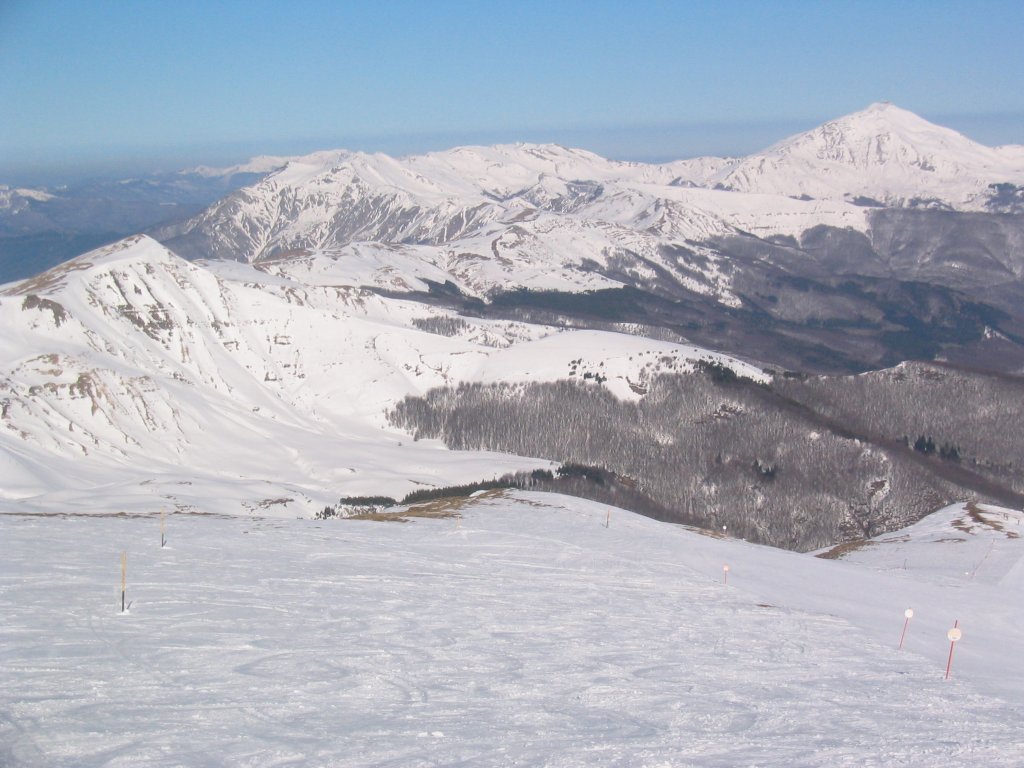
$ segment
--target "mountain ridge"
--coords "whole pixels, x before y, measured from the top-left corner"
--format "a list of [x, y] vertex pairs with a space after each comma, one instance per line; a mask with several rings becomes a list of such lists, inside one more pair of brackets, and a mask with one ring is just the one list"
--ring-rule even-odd
[[[777, 264], [778, 245], [791, 248], [782, 269], [798, 275], [836, 262], [853, 273], [862, 267], [845, 254], [852, 250], [864, 265], [894, 263], [887, 241], [874, 233], [887, 224], [878, 215], [890, 211], [909, 219], [905, 226], [916, 232], [915, 212], [932, 210], [965, 216], [1024, 207], [1024, 164], [995, 167], [997, 152], [890, 105], [877, 105], [783, 141], [764, 153], [737, 160], [706, 158], [663, 164], [624, 163], [556, 145], [524, 144], [470, 147], [399, 158], [361, 153], [325, 153], [300, 160], [227, 197], [198, 217], [151, 233], [186, 257], [257, 261], [321, 257], [358, 264], [358, 252], [374, 251], [395, 257], [397, 270], [362, 270], [362, 284], [388, 290], [423, 279], [453, 283], [463, 292], [481, 298], [513, 289], [583, 291], [623, 285], [649, 290], [665, 281], [731, 309], [742, 304], [736, 278], [747, 267], [738, 253], [752, 253], [758, 263]], [[993, 251], [990, 244], [1008, 219], [957, 219], [956, 228], [965, 232], [967, 255], [939, 269], [924, 262], [935, 247], [927, 244], [902, 249], [898, 270], [887, 268], [890, 276], [914, 281], [919, 276], [959, 289], [965, 274], [962, 259], [989, 260], [1016, 281], [1021, 254], [1015, 245]], [[853, 146], [874, 147], [883, 162], [861, 163], [853, 154]], [[952, 160], [938, 161], [935, 154], [952, 146]], [[837, 163], [832, 155], [856, 162]]]
[[[499, 223], [509, 224], [519, 216], [550, 214], [579, 215], [591, 221], [612, 219], [641, 230], [649, 227], [653, 206], [680, 206], [669, 235], [696, 240], [736, 228], [751, 232], [751, 220], [779, 217], [800, 209], [804, 223], [770, 225], [765, 233], [793, 235], [822, 224], [868, 229], [858, 205], [938, 206], [963, 211], [985, 210], [995, 184], [1024, 185], [1024, 162], [1017, 162], [1015, 148], [991, 149], [891, 105], [880, 103], [780, 142], [765, 151], [742, 159], [698, 158], [659, 165], [610, 161], [591, 152], [554, 145], [518, 144], [470, 147], [395, 158], [380, 154], [329, 152], [299, 158], [195, 218], [158, 236], [173, 241], [190, 234], [200, 239], [193, 251], [252, 261], [271, 249], [324, 248], [362, 241], [444, 244], [483, 233]], [[215, 231], [232, 227], [258, 233], [236, 243], [217, 238]], [[715, 189], [763, 195], [751, 201], [714, 193]], [[800, 206], [777, 198], [809, 198], [823, 202]], [[700, 224], [700, 216], [710, 216], [717, 225]]]
[[[248, 266], [224, 262], [222, 271], [185, 261], [146, 236], [136, 236], [78, 258], [0, 292], [0, 317], [7, 332], [0, 341], [0, 446], [16, 460], [0, 495], [32, 495], [88, 476], [173, 477], [183, 471], [231, 478], [262, 477], [270, 465], [293, 468], [282, 473], [326, 504], [341, 487], [356, 493], [378, 490], [381, 483], [409, 491], [419, 483], [440, 484], [476, 479], [497, 467], [509, 471], [548, 465], [535, 459], [479, 453], [462, 460], [428, 445], [402, 447], [403, 434], [389, 427], [383, 412], [404, 396], [463, 381], [550, 381], [576, 374], [601, 379], [622, 398], [638, 397], [632, 388], [670, 363], [686, 367], [701, 359], [724, 360], [755, 377], [758, 369], [701, 348], [619, 334], [561, 329], [508, 321], [464, 320], [414, 302], [383, 298], [359, 288], [305, 284]], [[372, 448], [350, 456], [360, 443]], [[53, 474], [67, 463], [77, 469]], [[348, 455], [341, 467], [335, 457]]]
[[[1010, 469], [994, 464], [990, 441], [972, 444], [962, 471], [912, 453], [893, 435], [872, 426], [845, 429], [842, 420], [815, 416], [819, 396], [809, 384], [784, 391], [777, 375], [706, 349], [606, 330], [575, 330], [506, 319], [460, 316], [436, 306], [323, 281], [319, 284], [236, 262], [190, 263], [144, 235], [90, 253], [0, 293], [0, 319], [9, 332], [0, 343], [0, 438], [6, 477], [0, 497], [41, 503], [103, 483], [173, 497], [176, 482], [221, 487], [219, 504], [250, 509], [287, 497], [308, 515], [344, 495], [403, 495], [415, 487], [451, 485], [572, 462], [595, 463], [618, 473], [662, 514], [717, 527], [724, 521], [750, 539], [796, 548], [818, 547], [863, 532], [903, 525], [969, 489], [1015, 498], [1014, 447], [1002, 449]], [[829, 483], [812, 482], [811, 455], [835, 464]], [[1016, 392], [1016, 378], [997, 385]], [[799, 499], [813, 499], [811, 516]]]

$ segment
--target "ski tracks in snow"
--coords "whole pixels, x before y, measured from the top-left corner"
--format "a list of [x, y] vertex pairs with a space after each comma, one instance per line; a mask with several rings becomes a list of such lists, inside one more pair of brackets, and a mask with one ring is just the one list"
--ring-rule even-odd
[[[172, 549], [161, 550], [154, 521], [146, 518], [0, 518], [7, 553], [0, 567], [4, 683], [0, 696], [0, 732], [13, 747], [0, 755], [12, 765], [99, 766], [172, 765], [507, 766], [937, 765], [957, 758], [965, 764], [1015, 765], [1021, 707], [983, 695], [957, 679], [945, 684], [925, 658], [875, 644], [842, 618], [788, 609], [785, 594], [763, 603], [700, 567], [701, 538], [619, 512], [604, 529], [605, 507], [574, 500], [559, 509], [512, 499], [485, 499], [471, 505], [462, 519], [421, 520], [406, 524], [349, 521], [274, 521], [197, 517], [175, 519]], [[129, 614], [117, 612], [118, 551], [129, 549]]]

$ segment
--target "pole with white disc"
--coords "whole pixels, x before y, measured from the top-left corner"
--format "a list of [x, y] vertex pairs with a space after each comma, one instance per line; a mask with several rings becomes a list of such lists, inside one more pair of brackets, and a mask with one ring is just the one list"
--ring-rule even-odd
[[904, 639], [908, 628], [910, 619], [913, 617], [914, 613], [912, 608], [907, 608], [904, 613], [905, 619], [899, 642], [898, 649], [902, 649], [904, 643]]
[[962, 637], [962, 632], [959, 628], [959, 623], [956, 619], [953, 629], [952, 627], [947, 633], [947, 637], [950, 641], [950, 647], [946, 670], [945, 679], [949, 679], [954, 650], [956, 644]]

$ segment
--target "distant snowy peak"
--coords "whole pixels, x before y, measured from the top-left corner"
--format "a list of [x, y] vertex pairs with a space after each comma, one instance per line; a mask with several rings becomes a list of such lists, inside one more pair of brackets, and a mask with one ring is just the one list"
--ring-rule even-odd
[[528, 189], [547, 177], [569, 180], [601, 180], [621, 177], [623, 169], [633, 165], [607, 160], [584, 150], [566, 148], [556, 145], [514, 144], [489, 146], [466, 146], [444, 151], [398, 158], [380, 153], [348, 152], [325, 152], [294, 159], [264, 181], [263, 188], [299, 187], [307, 184], [321, 191], [347, 184], [357, 179], [370, 191], [387, 193], [402, 192], [420, 202], [430, 203], [439, 199], [479, 199], [503, 200]]
[[414, 197], [429, 199], [433, 193], [448, 198], [484, 198], [501, 201], [520, 195], [548, 180], [558, 180], [563, 183], [604, 183], [625, 182], [703, 186], [711, 176], [734, 164], [735, 160], [713, 157], [702, 157], [662, 164], [651, 164], [610, 160], [589, 151], [552, 144], [517, 143], [491, 146], [465, 146], [443, 151], [397, 158], [378, 153], [346, 152], [326, 152], [295, 159], [267, 180], [272, 185], [293, 185], [310, 182], [323, 186], [331, 180], [358, 177], [371, 188], [401, 190]]
[[1024, 183], [1024, 154], [1017, 147], [993, 148], [974, 142], [956, 131], [931, 123], [906, 110], [883, 101], [780, 142], [761, 153], [753, 154], [712, 179], [723, 189], [816, 198], [857, 200], [865, 203], [903, 206], [936, 204], [965, 209], [982, 209], [991, 183]]
[[214, 167], [202, 165], [180, 171], [180, 175], [194, 175], [206, 178], [223, 178], [243, 174], [254, 174], [263, 175], [279, 170], [288, 164], [293, 158], [281, 156], [256, 156], [243, 163], [225, 167]]
[[0, 185], [0, 210], [7, 209], [18, 209], [33, 201], [36, 202], [45, 202], [54, 198], [54, 195], [44, 190], [29, 188], [12, 188], [6, 185]]

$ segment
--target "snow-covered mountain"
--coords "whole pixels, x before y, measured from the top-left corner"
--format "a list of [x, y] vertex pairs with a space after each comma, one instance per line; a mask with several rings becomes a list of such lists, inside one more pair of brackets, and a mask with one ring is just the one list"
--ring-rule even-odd
[[729, 190], [822, 199], [857, 201], [876, 206], [945, 206], [958, 210], [985, 210], [993, 192], [992, 184], [1024, 185], [1024, 146], [988, 147], [971, 140], [957, 132], [931, 123], [888, 102], [879, 102], [862, 111], [829, 122], [810, 131], [786, 139], [766, 150], [748, 157], [710, 177], [711, 182]]
[[[361, 241], [431, 244], [450, 244], [551, 215], [596, 225], [600, 222], [654, 235], [664, 240], [700, 240], [734, 231], [796, 235], [818, 224], [867, 230], [864, 213], [847, 204], [905, 206], [938, 204], [959, 210], [984, 210], [996, 184], [1024, 184], [1024, 146], [989, 148], [887, 103], [881, 103], [786, 140], [761, 153], [737, 160], [706, 158], [656, 165], [610, 161], [588, 152], [549, 145], [471, 147], [402, 158], [331, 151], [291, 160], [286, 167], [223, 201], [168, 236], [191, 237], [195, 250], [209, 256], [253, 260], [296, 249], [324, 249]], [[722, 190], [747, 194], [717, 194]]]
[[[549, 382], [600, 371], [604, 386], [621, 398], [636, 398], [635, 388], [667, 367], [691, 367], [700, 359], [723, 360], [756, 378], [758, 370], [697, 348], [621, 334], [563, 330], [515, 322], [451, 319], [449, 335], [420, 329], [444, 323], [449, 313], [413, 302], [384, 298], [359, 288], [327, 281], [298, 281], [276, 271], [232, 263], [191, 264], [144, 235], [84, 255], [34, 279], [6, 286], [0, 294], [0, 321], [6, 331], [0, 341], [0, 442], [4, 468], [0, 497], [17, 498], [94, 484], [215, 475], [248, 500], [301, 494], [325, 504], [341, 493], [406, 493], [417, 485], [462, 481], [548, 464], [535, 459], [479, 454], [457, 457], [431, 444], [403, 444], [407, 438], [387, 425], [384, 412], [404, 396], [463, 382]], [[264, 480], [293, 490], [261, 491]]]
[[[1024, 147], [988, 148], [889, 104], [876, 104], [743, 159], [706, 158], [662, 164], [618, 163], [581, 150], [545, 144], [468, 147], [402, 158], [343, 151], [318, 153], [289, 161], [285, 167], [232, 194], [189, 221], [155, 230], [155, 236], [186, 258], [285, 263], [308, 273], [344, 275], [346, 283], [394, 291], [421, 290], [426, 283], [451, 284], [464, 294], [485, 298], [515, 289], [579, 292], [626, 286], [678, 298], [686, 295], [728, 311], [751, 299], [750, 283], [772, 281], [763, 271], [777, 267], [800, 278], [838, 272], [925, 280], [956, 288], [1017, 281], [1024, 273], [1017, 218], [962, 218], [972, 212], [1017, 210], [1024, 202]], [[912, 217], [916, 213], [950, 212], [955, 255], [928, 239], [938, 223]]]
[[[493, 147], [468, 147], [400, 159], [360, 153], [331, 153], [299, 159], [255, 185], [236, 192], [187, 223], [157, 231], [156, 236], [189, 258], [222, 258], [252, 262], [298, 252], [335, 252], [352, 244], [370, 242], [396, 247], [427, 246], [437, 251], [427, 259], [435, 263], [457, 256], [471, 260], [480, 268], [467, 276], [469, 289], [485, 294], [509, 286], [541, 287], [517, 279], [524, 261], [550, 275], [566, 276], [583, 290], [592, 286], [580, 273], [606, 270], [618, 259], [677, 272], [679, 266], [659, 253], [666, 245], [698, 243], [744, 231], [795, 235], [818, 224], [866, 229], [865, 210], [844, 202], [795, 200], [785, 197], [740, 195], [704, 188], [709, 178], [731, 166], [731, 161], [710, 159], [655, 165], [610, 161], [588, 152], [551, 145], [506, 145]], [[716, 273], [713, 268], [688, 276], [701, 283]], [[712, 279], [708, 290], [726, 297], [729, 291]], [[713, 252], [703, 248], [701, 256], [715, 261]], [[482, 274], [498, 266], [496, 274]]]
[[[772, 149], [774, 175], [739, 174], [747, 160], [706, 159], [655, 165], [609, 161], [585, 151], [547, 145], [467, 147], [404, 159], [335, 150], [298, 158], [160, 236], [171, 248], [139, 235], [77, 258], [32, 279], [0, 288], [1, 495], [12, 500], [112, 483], [206, 481], [229, 488], [227, 506], [303, 496], [306, 511], [343, 494], [401, 494], [417, 486], [476, 480], [565, 459], [572, 451], [532, 450], [521, 456], [448, 452], [434, 439], [413, 441], [384, 415], [402, 401], [436, 387], [580, 381], [628, 404], [646, 396], [658, 375], [716, 363], [708, 375], [768, 380], [757, 366], [708, 349], [798, 370], [856, 370], [893, 365], [909, 357], [952, 357], [1014, 371], [1021, 363], [1024, 233], [1019, 216], [868, 206], [850, 196], [863, 191], [909, 206], [913, 202], [870, 179], [897, 179], [909, 189], [917, 172], [964, 182], [987, 173], [1003, 198], [1015, 195], [1016, 149], [969, 151], [970, 141], [887, 106], [875, 107]], [[898, 512], [948, 501], [955, 486], [1015, 497], [1011, 480], [958, 475], [954, 482], [902, 455], [871, 431], [854, 445], [838, 441], [826, 455], [871, 462], [872, 482], [906, 494], [928, 487], [911, 505], [850, 483], [893, 522]], [[792, 424], [785, 402], [758, 403], [758, 392], [731, 399], [703, 391], [691, 422], [702, 429], [769, 406], [797, 445], [787, 459], [796, 462], [822, 426], [811, 417]], [[758, 434], [741, 455], [711, 457], [706, 477], [747, 486], [772, 478], [775, 437]], [[814, 179], [836, 164], [868, 187], [839, 186], [813, 200], [769, 190], [728, 190], [729, 179]], [[837, 514], [830, 527], [859, 525], [837, 494], [825, 488], [820, 501]], [[980, 205], [974, 181], [974, 195], [947, 194], [948, 207]], [[684, 436], [661, 429], [658, 444], [674, 451]], [[858, 155], [865, 136], [875, 136], [870, 163]], [[807, 542], [798, 529], [784, 540], [794, 547]]]
[[[108, 488], [186, 509], [222, 512], [257, 511], [280, 504], [290, 513], [309, 517], [343, 496], [386, 495], [399, 498], [413, 490], [482, 480], [575, 462], [607, 466], [624, 479], [615, 486], [659, 514], [713, 525], [724, 519], [745, 536], [801, 549], [904, 523], [965, 492], [1015, 501], [1012, 445], [1000, 455], [1008, 470], [945, 476], [943, 467], [919, 463], [862, 425], [850, 436], [806, 406], [792, 409], [803, 390], [779, 395], [768, 373], [741, 360], [689, 344], [644, 337], [622, 323], [609, 330], [580, 330], [509, 319], [462, 315], [413, 295], [387, 295], [351, 284], [337, 261], [188, 262], [146, 236], [137, 236], [79, 257], [34, 279], [5, 286], [0, 294], [0, 427], [1, 507], [46, 508]], [[972, 462], [989, 467], [989, 441], [970, 445]], [[474, 412], [461, 408], [475, 392], [492, 404]], [[460, 426], [494, 426], [453, 444]], [[824, 485], [804, 481], [820, 472], [836, 475]]]

